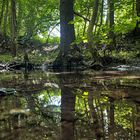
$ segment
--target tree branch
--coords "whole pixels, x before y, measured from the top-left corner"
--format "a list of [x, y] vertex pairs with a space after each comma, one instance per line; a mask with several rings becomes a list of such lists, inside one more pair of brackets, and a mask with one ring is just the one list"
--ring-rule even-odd
[[90, 23], [90, 19], [87, 18], [82, 15], [81, 14], [74, 11], [74, 13], [75, 15], [80, 17], [84, 19], [85, 21], [89, 21]]

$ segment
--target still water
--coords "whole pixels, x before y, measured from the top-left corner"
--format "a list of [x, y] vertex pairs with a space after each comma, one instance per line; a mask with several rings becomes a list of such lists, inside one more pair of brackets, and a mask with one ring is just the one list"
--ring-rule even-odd
[[136, 140], [140, 139], [140, 72], [132, 71], [106, 71], [96, 72], [92, 71], [76, 72], [63, 72], [59, 73], [55, 72], [35, 71], [27, 73], [19, 71], [12, 72], [1, 72], [0, 75], [0, 140]]

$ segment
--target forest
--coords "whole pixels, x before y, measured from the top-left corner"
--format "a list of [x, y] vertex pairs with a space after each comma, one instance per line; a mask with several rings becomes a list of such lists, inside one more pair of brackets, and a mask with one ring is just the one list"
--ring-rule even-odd
[[0, 0], [0, 140], [139, 140], [140, 136], [140, 0]]
[[30, 0], [1, 0], [0, 5], [1, 8], [0, 13], [0, 51], [1, 55], [0, 59], [1, 63], [9, 62], [10, 67], [14, 63], [24, 62], [31, 63], [34, 65], [40, 65], [44, 64], [48, 67], [67, 69], [73, 68], [85, 68], [102, 69], [107, 66], [114, 64], [120, 64], [133, 63], [140, 55], [139, 49], [140, 43], [140, 5], [139, 0], [128, 0], [124, 1], [120, 0], [72, 0], [69, 1], [65, 0], [42, 0], [38, 1]]

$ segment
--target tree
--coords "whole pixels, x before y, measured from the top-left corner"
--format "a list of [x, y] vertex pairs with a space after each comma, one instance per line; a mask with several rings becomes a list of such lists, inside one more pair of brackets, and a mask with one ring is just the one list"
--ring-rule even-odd
[[16, 13], [16, 0], [11, 0], [11, 29], [12, 43], [12, 51], [14, 56], [16, 56], [17, 52], [17, 46], [16, 42], [17, 38], [17, 28]]
[[4, 11], [5, 5], [5, 0], [2, 0], [2, 3], [0, 16], [0, 34], [2, 31], [2, 23]]
[[63, 58], [65, 59], [67, 54], [70, 49], [70, 47], [75, 40], [75, 37], [74, 24], [69, 23], [72, 21], [73, 21], [74, 17], [74, 12], [73, 8], [74, 0], [60, 0], [60, 32], [61, 36], [60, 43], [60, 54], [63, 60]]
[[91, 20], [90, 20], [87, 32], [87, 37], [89, 46], [91, 49], [92, 57], [96, 60], [94, 61], [98, 61], [98, 53], [93, 43], [93, 30], [95, 26], [98, 14], [99, 0], [94, 0], [94, 2], [92, 12]]
[[108, 0], [109, 8], [109, 21], [110, 29], [109, 34], [109, 38], [113, 40], [112, 41], [111, 45], [114, 45], [115, 41], [114, 43], [114, 0]]
[[20, 36], [27, 36], [27, 34], [30, 34], [31, 38], [29, 39], [33, 39], [38, 38], [41, 33], [44, 37], [45, 39], [46, 35], [48, 35], [50, 28], [54, 26], [55, 24], [59, 22], [59, 12], [58, 14], [59, 8], [59, 0], [48, 0], [47, 4], [45, 0], [41, 0], [37, 2], [34, 0], [1, 0], [0, 3], [0, 8], [1, 6], [0, 13], [0, 25], [2, 34], [9, 37], [12, 41], [12, 35], [14, 32], [15, 29], [16, 31], [16, 38], [18, 39], [22, 37]]
[[137, 16], [140, 17], [140, 1], [138, 0], [136, 0], [136, 8]]
[[[140, 18], [140, 1], [138, 0], [136, 0], [136, 13], [139, 18]], [[137, 20], [136, 27], [137, 28], [139, 28], [140, 20]]]
[[60, 36], [61, 34], [60, 43], [60, 51], [59, 55], [54, 64], [55, 65], [57, 65], [57, 67], [64, 67], [68, 65], [68, 61], [67, 58], [68, 52], [69, 52], [73, 42], [75, 41], [75, 37], [74, 24], [72, 22], [74, 18], [74, 9], [73, 11], [74, 0], [60, 0]]
[[100, 27], [103, 23], [103, 19], [104, 11], [104, 0], [101, 1], [100, 14], [101, 14], [100, 17]]
[[5, 13], [4, 19], [3, 32], [4, 36], [8, 35], [7, 34], [7, 28], [8, 14], [9, 2], [10, 1], [6, 0], [6, 4]]

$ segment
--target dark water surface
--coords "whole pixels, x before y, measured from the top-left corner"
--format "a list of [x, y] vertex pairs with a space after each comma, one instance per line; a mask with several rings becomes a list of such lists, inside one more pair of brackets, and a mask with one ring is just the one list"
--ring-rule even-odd
[[98, 72], [88, 71], [80, 73], [76, 72], [64, 72], [58, 73], [38, 71], [34, 71], [29, 73], [24, 73], [19, 71], [13, 72], [1, 72], [0, 75], [0, 140], [101, 140], [136, 140], [140, 139], [140, 72], [132, 71], [131, 72], [125, 71], [114, 71]]

